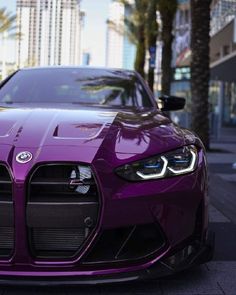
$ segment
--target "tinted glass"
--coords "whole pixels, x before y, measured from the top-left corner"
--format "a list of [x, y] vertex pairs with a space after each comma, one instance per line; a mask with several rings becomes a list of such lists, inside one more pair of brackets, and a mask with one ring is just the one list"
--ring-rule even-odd
[[19, 71], [9, 79], [7, 83], [2, 86], [0, 90], [0, 102], [9, 104], [14, 103], [70, 103], [96, 105], [105, 105], [127, 107], [127, 106], [134, 107], [132, 106], [148, 107], [153, 106], [146, 91], [135, 75], [131, 72], [87, 69], [65, 68], [58, 69], [36, 69]]

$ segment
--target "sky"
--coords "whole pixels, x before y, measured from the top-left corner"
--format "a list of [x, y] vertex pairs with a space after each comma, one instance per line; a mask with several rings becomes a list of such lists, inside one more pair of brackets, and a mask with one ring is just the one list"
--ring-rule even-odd
[[[110, 0], [82, 0], [81, 4], [81, 8], [86, 14], [82, 40], [83, 40], [83, 49], [91, 53], [91, 65], [96, 66], [105, 66], [106, 38], [106, 21], [108, 17], [108, 12]], [[15, 13], [16, 7], [16, 0], [0, 0], [0, 8], [5, 7], [10, 11]], [[14, 41], [9, 41], [7, 51], [8, 55], [7, 57], [8, 61], [14, 61], [15, 57], [15, 45]]]

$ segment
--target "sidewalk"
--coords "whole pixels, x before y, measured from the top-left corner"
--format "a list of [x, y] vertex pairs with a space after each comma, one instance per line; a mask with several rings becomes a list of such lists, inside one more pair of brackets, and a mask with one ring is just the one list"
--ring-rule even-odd
[[233, 165], [236, 161], [236, 128], [230, 130], [230, 132], [226, 129], [219, 140], [211, 142], [210, 146], [212, 151], [207, 153], [207, 157], [209, 166], [210, 182], [210, 187], [209, 189], [211, 204], [220, 211], [228, 218], [234, 223], [236, 224], [236, 169], [233, 169]]

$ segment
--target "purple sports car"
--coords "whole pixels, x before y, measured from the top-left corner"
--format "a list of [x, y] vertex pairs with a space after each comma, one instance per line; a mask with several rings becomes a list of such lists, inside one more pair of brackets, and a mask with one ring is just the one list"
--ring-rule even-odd
[[35, 284], [91, 284], [109, 282], [120, 282], [164, 276], [205, 262], [211, 259], [213, 250], [213, 235], [208, 232], [208, 211], [207, 168], [204, 148], [199, 138], [190, 131], [177, 126], [161, 111], [176, 110], [184, 107], [185, 100], [177, 97], [161, 97], [163, 108], [160, 110], [145, 82], [136, 72], [123, 70], [63, 67], [20, 69], [0, 84], [0, 283]]

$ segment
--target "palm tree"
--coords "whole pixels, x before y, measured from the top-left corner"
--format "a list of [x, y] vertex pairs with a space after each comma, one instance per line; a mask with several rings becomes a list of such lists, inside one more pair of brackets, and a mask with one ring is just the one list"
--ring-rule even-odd
[[127, 35], [129, 39], [132, 43], [136, 45], [136, 53], [134, 65], [135, 70], [139, 72], [143, 77], [145, 76], [144, 69], [146, 53], [146, 17], [148, 5], [149, 0], [135, 0], [133, 3], [128, 0], [116, 0], [123, 4], [126, 8], [130, 10], [130, 15], [124, 17], [124, 26], [117, 27], [117, 25], [110, 22], [109, 23], [118, 33]]
[[0, 34], [3, 34], [5, 32], [12, 32], [16, 27], [15, 25], [16, 15], [13, 15], [11, 12], [7, 12], [6, 8], [1, 8], [0, 11]]
[[[145, 77], [144, 68], [145, 64], [146, 50], [145, 42], [146, 43], [145, 35], [146, 31], [146, 14], [148, 5], [148, 1], [146, 0], [135, 0], [135, 4], [134, 21], [133, 31], [135, 32], [137, 40], [137, 46], [135, 62], [134, 68], [137, 71], [144, 77]], [[127, 21], [126, 22], [128, 25]]]
[[[108, 23], [113, 26], [114, 29], [121, 34], [126, 34], [132, 43], [136, 44], [136, 54], [134, 67], [144, 78], [145, 76], [144, 68], [146, 57], [146, 52], [152, 47], [156, 47], [156, 43], [159, 32], [158, 29], [157, 16], [156, 11], [159, 10], [162, 18], [162, 27], [161, 38], [163, 42], [162, 65], [162, 69], [163, 73], [162, 78], [162, 84], [163, 94], [170, 94], [171, 72], [171, 68], [172, 46], [173, 36], [172, 34], [174, 17], [177, 9], [177, 0], [136, 0], [132, 3], [128, 0], [116, 0], [128, 7], [131, 12], [129, 16], [124, 18], [124, 27], [118, 27], [110, 22]], [[148, 76], [148, 82], [151, 89], [153, 89], [154, 79], [154, 68], [149, 65]]]
[[191, 71], [191, 81], [192, 107], [192, 128], [200, 137], [204, 144], [207, 150], [209, 147], [209, 109], [208, 102], [209, 80], [210, 75], [209, 72], [209, 46], [210, 38], [209, 34], [210, 26], [210, 8], [211, 0], [191, 0], [191, 48], [192, 52]]
[[6, 39], [12, 38], [17, 36], [18, 34], [15, 32], [16, 28], [15, 22], [16, 18], [16, 15], [14, 15], [10, 12], [7, 12], [6, 8], [1, 8], [0, 11], [0, 45], [2, 48], [2, 77], [3, 79], [6, 75], [6, 62], [5, 51], [6, 53], [5, 47], [5, 43]]
[[[129, 16], [124, 17], [124, 27], [120, 28], [116, 28], [117, 31], [122, 34], [122, 33], [127, 35], [130, 41], [136, 45], [136, 53], [134, 66], [135, 70], [139, 72], [145, 78], [144, 68], [146, 59], [146, 54], [147, 50], [151, 47], [155, 47], [158, 33], [158, 28], [156, 18], [157, 0], [135, 0], [133, 3], [127, 0], [116, 0], [118, 1], [126, 6], [126, 10], [127, 9], [131, 10]], [[151, 88], [153, 88], [154, 76], [154, 70], [151, 66], [149, 69], [148, 81]], [[114, 23], [113, 26], [114, 29]]]
[[172, 55], [172, 51], [173, 33], [172, 35], [173, 28], [173, 24], [175, 16], [177, 9], [177, 0], [158, 0], [158, 10], [159, 10], [162, 22], [161, 39], [163, 43], [162, 54], [162, 65], [161, 63], [162, 71], [162, 94], [168, 95], [170, 94], [171, 78], [172, 71], [171, 67]]

